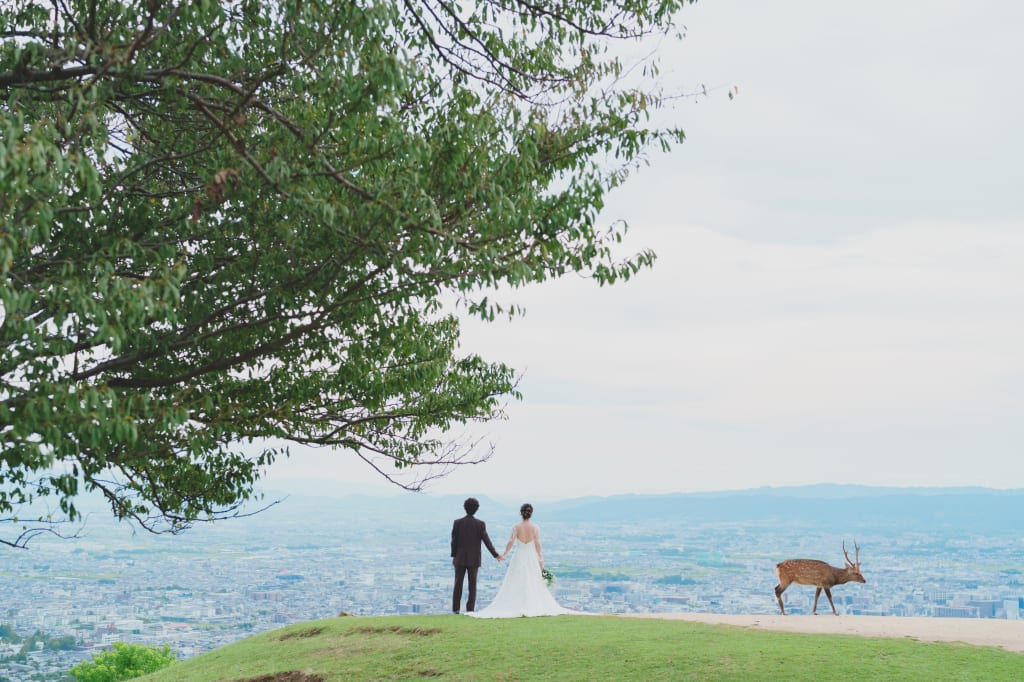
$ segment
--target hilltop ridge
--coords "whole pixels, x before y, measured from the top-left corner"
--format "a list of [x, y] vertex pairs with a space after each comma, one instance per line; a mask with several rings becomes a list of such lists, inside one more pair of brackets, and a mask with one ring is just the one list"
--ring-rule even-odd
[[[678, 679], [819, 681], [856, 668], [852, 678], [871, 680], [1017, 680], [1024, 656], [994, 647], [918, 641], [968, 638], [919, 636], [913, 630], [863, 636], [832, 634], [867, 623], [928, 620], [854, 617], [793, 617], [785, 622], [821, 628], [823, 632], [812, 634], [652, 617], [564, 616], [481, 621], [459, 615], [332, 618], [302, 623], [257, 635], [172, 666], [142, 679], [146, 682], [313, 682], [439, 678], [458, 681], [499, 680], [674, 680]], [[956, 630], [952, 624], [943, 623], [950, 634]]]

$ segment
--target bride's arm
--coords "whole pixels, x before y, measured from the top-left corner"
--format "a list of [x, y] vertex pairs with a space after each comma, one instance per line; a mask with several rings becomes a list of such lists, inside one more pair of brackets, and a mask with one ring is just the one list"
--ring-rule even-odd
[[539, 562], [542, 567], [544, 563], [539, 528], [535, 527], [534, 542]]
[[513, 527], [511, 534], [505, 549], [502, 555], [502, 557], [506, 556], [512, 548], [516, 535], [515, 527]]

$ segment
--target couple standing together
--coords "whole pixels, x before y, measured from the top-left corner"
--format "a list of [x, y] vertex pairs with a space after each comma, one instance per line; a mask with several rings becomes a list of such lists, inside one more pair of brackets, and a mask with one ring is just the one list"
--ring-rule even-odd
[[[514, 525], [504, 552], [499, 555], [488, 536], [485, 523], [474, 516], [480, 504], [475, 498], [468, 498], [463, 504], [466, 516], [454, 521], [452, 530], [451, 553], [455, 574], [452, 609], [457, 614], [460, 610], [464, 581], [468, 577], [467, 615], [483, 618], [509, 618], [525, 616], [541, 616], [576, 613], [560, 606], [551, 595], [542, 577], [543, 562], [539, 529], [531, 520], [534, 508], [529, 504], [523, 504], [520, 510], [522, 521]], [[493, 602], [481, 611], [475, 611], [477, 575], [481, 562], [481, 541], [498, 561], [503, 561], [515, 545], [515, 551], [510, 561], [502, 584]]]

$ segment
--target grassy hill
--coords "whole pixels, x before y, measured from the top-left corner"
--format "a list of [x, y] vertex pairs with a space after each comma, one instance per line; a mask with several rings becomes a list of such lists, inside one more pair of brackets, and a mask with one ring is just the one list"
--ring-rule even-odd
[[462, 681], [605, 680], [784, 680], [789, 681], [854, 680], [1020, 680], [1024, 674], [1024, 655], [986, 647], [835, 635], [811, 635], [750, 630], [677, 621], [618, 618], [611, 616], [570, 616], [485, 621], [448, 615], [422, 616], [345, 617], [309, 622], [263, 633], [175, 665], [142, 679], [148, 682], [307, 682], [445, 679]]

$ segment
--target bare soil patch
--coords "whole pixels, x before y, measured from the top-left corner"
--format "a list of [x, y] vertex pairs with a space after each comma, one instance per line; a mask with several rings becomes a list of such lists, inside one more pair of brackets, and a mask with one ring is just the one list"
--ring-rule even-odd
[[439, 628], [402, 627], [398, 626], [380, 627], [375, 627], [365, 626], [349, 630], [346, 635], [359, 634], [395, 634], [406, 635], [429, 636], [441, 632]]
[[313, 675], [297, 671], [287, 671], [278, 673], [249, 678], [239, 679], [234, 682], [324, 682], [324, 678], [318, 675]]
[[306, 638], [316, 636], [320, 634], [324, 631], [324, 627], [315, 627], [309, 629], [292, 632], [282, 635], [279, 639], [283, 641], [295, 638]]

